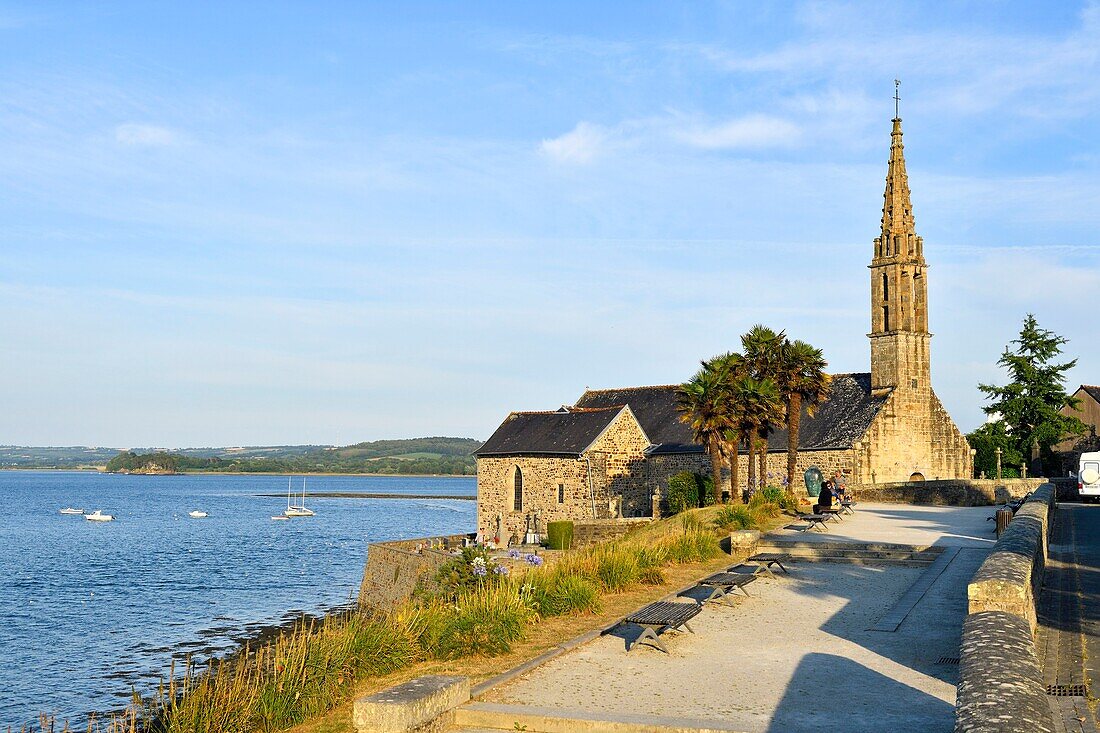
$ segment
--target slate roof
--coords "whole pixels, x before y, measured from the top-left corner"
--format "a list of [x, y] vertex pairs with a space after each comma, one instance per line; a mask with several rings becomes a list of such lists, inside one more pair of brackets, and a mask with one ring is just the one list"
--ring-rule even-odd
[[502, 423], [484, 445], [474, 452], [475, 456], [532, 454], [553, 455], [581, 455], [625, 408], [623, 403], [593, 409], [562, 410], [551, 412], [513, 412]]
[[[830, 397], [811, 418], [803, 411], [799, 434], [799, 450], [847, 449], [864, 435], [889, 394], [872, 395], [870, 373], [834, 374]], [[580, 408], [599, 408], [627, 404], [654, 445], [650, 452], [657, 454], [702, 452], [703, 448], [693, 442], [690, 428], [680, 420], [677, 405], [677, 385], [586, 391], [575, 404]], [[787, 431], [783, 429], [771, 434], [768, 443], [768, 451], [786, 451]]]
[[1098, 403], [1100, 403], [1100, 386], [1092, 385], [1081, 385], [1079, 389], [1083, 390], [1094, 400]]

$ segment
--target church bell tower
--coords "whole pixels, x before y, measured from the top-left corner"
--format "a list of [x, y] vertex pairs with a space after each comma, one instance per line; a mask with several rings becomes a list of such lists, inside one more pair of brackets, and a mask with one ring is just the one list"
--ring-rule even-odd
[[871, 373], [872, 389], [878, 391], [890, 389], [931, 392], [927, 291], [927, 266], [923, 252], [923, 239], [916, 234], [903, 148], [901, 120], [896, 111], [891, 136], [891, 146], [885, 187], [880, 236], [875, 239], [873, 258], [869, 266], [871, 275]]

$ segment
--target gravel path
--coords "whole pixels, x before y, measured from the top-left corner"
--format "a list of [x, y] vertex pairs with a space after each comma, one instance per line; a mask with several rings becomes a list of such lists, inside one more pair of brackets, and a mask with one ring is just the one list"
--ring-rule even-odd
[[734, 608], [711, 602], [692, 623], [696, 634], [665, 634], [669, 656], [647, 645], [626, 654], [625, 646], [640, 630], [627, 626], [572, 651], [489, 693], [487, 701], [607, 715], [632, 714], [714, 720], [754, 733], [758, 731], [952, 731], [957, 667], [939, 663], [941, 657], [958, 657], [958, 633], [965, 608], [965, 584], [986, 552], [963, 548], [896, 633], [869, 631], [924, 571], [916, 568], [803, 563], [791, 565], [792, 576], [750, 584], [751, 598], [740, 598]]

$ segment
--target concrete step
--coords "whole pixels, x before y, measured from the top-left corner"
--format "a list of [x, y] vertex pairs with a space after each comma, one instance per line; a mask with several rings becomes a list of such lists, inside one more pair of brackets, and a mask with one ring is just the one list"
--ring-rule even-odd
[[917, 546], [882, 543], [859, 543], [824, 541], [793, 541], [772, 540], [759, 544], [758, 553], [781, 553], [789, 555], [792, 561], [895, 565], [923, 567], [932, 564], [944, 550], [940, 547]]
[[577, 733], [581, 732], [620, 733], [745, 733], [744, 729], [727, 726], [719, 721], [619, 713], [611, 715], [585, 711], [577, 711], [483, 702], [470, 702], [456, 709], [452, 733], [482, 731], [525, 730], [529, 733]]

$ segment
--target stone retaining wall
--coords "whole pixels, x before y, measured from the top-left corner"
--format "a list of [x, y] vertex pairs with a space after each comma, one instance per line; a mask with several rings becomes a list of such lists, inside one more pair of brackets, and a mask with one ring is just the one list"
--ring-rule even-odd
[[1043, 687], [1035, 640], [1037, 625], [1036, 605], [1046, 564], [1051, 515], [1055, 499], [1055, 485], [1046, 483], [1034, 491], [1031, 497], [1019, 510], [973, 578], [967, 589], [969, 614], [964, 622], [960, 658], [960, 674], [956, 710], [956, 733], [1017, 733], [1054, 731], [1053, 717]]
[[960, 658], [960, 678], [957, 694], [955, 733], [1054, 733], [1052, 712], [1046, 696], [1032, 630], [1027, 621], [1016, 615], [1002, 611], [983, 611], [969, 615], [964, 622]]
[[364, 574], [359, 593], [359, 606], [380, 610], [392, 610], [411, 597], [418, 584], [430, 584], [439, 568], [452, 557], [446, 550], [430, 549], [433, 545], [460, 546], [470, 535], [453, 535], [445, 537], [427, 538], [369, 544]]
[[573, 549], [617, 539], [633, 529], [648, 524], [651, 520], [647, 518], [629, 518], [627, 519], [617, 519], [574, 522]]
[[1025, 479], [949, 479], [912, 482], [861, 484], [848, 485], [857, 501], [962, 506], [980, 506], [1004, 503], [1011, 498], [1018, 498], [1038, 488], [1049, 480], [1043, 478]]

